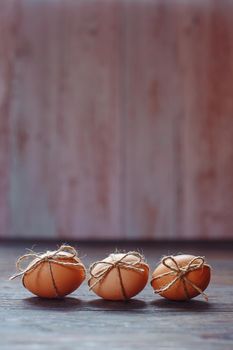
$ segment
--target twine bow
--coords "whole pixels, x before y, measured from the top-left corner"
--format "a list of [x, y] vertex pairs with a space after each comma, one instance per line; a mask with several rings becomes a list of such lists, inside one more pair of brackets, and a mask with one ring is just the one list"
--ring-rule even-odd
[[[143, 273], [144, 269], [137, 266], [138, 265], [143, 263], [146, 267], [147, 266], [145, 263], [144, 258], [140, 253], [132, 251], [125, 254], [119, 259], [115, 261], [110, 262], [108, 261], [99, 261], [95, 262], [91, 265], [89, 270], [90, 276], [89, 281], [88, 279], [89, 290], [91, 290], [99, 283], [101, 283], [114, 268], [117, 268], [118, 275], [123, 297], [126, 301], [128, 299], [127, 294], [125, 290], [121, 274], [121, 269], [130, 270], [135, 271], [139, 273]], [[130, 256], [131, 255], [132, 255], [137, 258], [135, 261], [131, 262], [124, 261], [126, 257]], [[94, 268], [99, 265], [101, 263], [102, 267], [97, 273], [93, 272]], [[93, 284], [90, 284], [92, 277], [96, 280]]]
[[[43, 254], [37, 253], [31, 250], [30, 253], [24, 255], [19, 258], [16, 263], [16, 267], [19, 272], [15, 274], [8, 279], [12, 280], [16, 278], [16, 277], [23, 276], [27, 273], [33, 271], [37, 267], [44, 262], [48, 262], [49, 264], [51, 275], [53, 282], [54, 288], [57, 289], [54, 280], [51, 267], [51, 263], [52, 263], [64, 266], [79, 266], [84, 268], [83, 264], [80, 263], [77, 259], [77, 251], [71, 246], [62, 244], [60, 248], [55, 251], [48, 251]], [[22, 267], [22, 263], [29, 259], [33, 259], [32, 260], [25, 269]], [[59, 261], [58, 259], [66, 260], [67, 259], [74, 258], [75, 262], [63, 261]]]
[[[161, 288], [154, 291], [155, 293], [159, 293], [164, 292], [170, 289], [178, 280], [182, 281], [185, 293], [187, 299], [191, 299], [190, 298], [188, 291], [187, 284], [191, 285], [196, 291], [203, 296], [206, 301], [208, 301], [208, 296], [195, 284], [187, 277], [187, 273], [203, 268], [203, 266], [206, 266], [210, 268], [210, 266], [205, 263], [204, 257], [198, 256], [193, 258], [187, 265], [183, 267], [179, 266], [177, 262], [173, 256], [167, 256], [162, 259], [161, 263], [171, 271], [169, 271], [161, 274], [155, 277], [151, 280], [151, 285], [154, 280], [160, 279], [165, 276], [174, 275], [175, 277], [172, 281], [165, 286]], [[170, 259], [174, 264], [174, 266], [170, 265], [168, 262]]]

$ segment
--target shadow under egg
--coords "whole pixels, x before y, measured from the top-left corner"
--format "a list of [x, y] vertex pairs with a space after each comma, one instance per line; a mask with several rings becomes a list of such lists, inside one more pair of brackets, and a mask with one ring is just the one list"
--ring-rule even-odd
[[145, 301], [137, 299], [131, 299], [123, 301], [114, 301], [102, 299], [93, 299], [95, 300], [90, 300], [88, 303], [90, 308], [95, 309], [100, 309], [106, 311], [118, 311], [125, 312], [137, 310], [141, 309], [145, 309], [147, 307], [147, 303]]
[[151, 302], [150, 301], [150, 305], [154, 307], [155, 310], [164, 311], [176, 312], [183, 311], [193, 312], [193, 313], [197, 312], [201, 312], [210, 311], [210, 309], [214, 309], [214, 305], [209, 302], [198, 300], [192, 300], [194, 299], [183, 301], [174, 301], [166, 299], [158, 299]]
[[83, 309], [86, 303], [83, 301], [79, 299], [73, 297], [69, 297], [50, 299], [43, 298], [37, 297], [30, 297], [22, 300], [24, 306], [30, 306], [30, 309], [39, 310], [43, 310], [43, 309], [47, 311], [49, 310], [58, 311], [75, 311]]

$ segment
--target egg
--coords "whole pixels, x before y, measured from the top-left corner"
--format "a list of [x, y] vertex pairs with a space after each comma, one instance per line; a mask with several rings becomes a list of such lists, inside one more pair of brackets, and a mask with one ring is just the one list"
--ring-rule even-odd
[[12, 277], [12, 279], [22, 274], [22, 282], [25, 288], [37, 296], [44, 298], [54, 298], [63, 297], [71, 293], [77, 289], [85, 279], [86, 274], [84, 266], [81, 261], [77, 256], [77, 253], [73, 247], [63, 245], [56, 251], [48, 251], [43, 254], [35, 254], [37, 253], [27, 254], [19, 259], [30, 256], [36, 256], [36, 258], [21, 272]]
[[178, 255], [176, 256], [170, 256], [164, 257], [159, 265], [157, 266], [152, 275], [151, 285], [156, 293], [167, 299], [180, 301], [193, 298], [200, 294], [208, 301], [208, 298], [204, 291], [207, 287], [210, 281], [211, 273], [211, 269], [209, 265], [207, 265], [203, 257], [190, 255]]
[[117, 301], [130, 299], [144, 289], [147, 283], [149, 275], [149, 267], [145, 261], [144, 257], [140, 254], [136, 252], [129, 252], [127, 253], [119, 253], [111, 254], [106, 258], [91, 265], [90, 270], [90, 277], [88, 281], [88, 284], [91, 290], [99, 296], [105, 299], [110, 300]]

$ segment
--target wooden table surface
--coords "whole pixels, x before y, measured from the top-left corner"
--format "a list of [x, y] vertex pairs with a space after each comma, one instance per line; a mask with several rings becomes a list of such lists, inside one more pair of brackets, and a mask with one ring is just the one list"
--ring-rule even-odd
[[[8, 281], [8, 277], [15, 272], [14, 264], [17, 257], [25, 253], [25, 248], [31, 248], [33, 244], [28, 242], [18, 244], [9, 242], [0, 242], [0, 350], [12, 349], [17, 350], [40, 350], [77, 349], [86, 350], [107, 348], [113, 350], [160, 349], [185, 350], [189, 349], [208, 350], [233, 349], [233, 258], [230, 244], [184, 244], [158, 243], [143, 244], [138, 242], [126, 243], [89, 243], [75, 244], [83, 261], [87, 267], [91, 262], [106, 256], [117, 248], [126, 250], [137, 249], [145, 254], [150, 267], [154, 268], [160, 257], [165, 254], [175, 254], [179, 252], [204, 255], [213, 268], [211, 283], [207, 290], [209, 297], [208, 304], [200, 297], [188, 302], [170, 302], [154, 294], [149, 284], [137, 297], [128, 302], [114, 302], [104, 301], [88, 290], [86, 282], [69, 297], [62, 300], [43, 300], [33, 296], [22, 286], [20, 280]], [[34, 249], [38, 251], [56, 248], [56, 243], [38, 243]]]

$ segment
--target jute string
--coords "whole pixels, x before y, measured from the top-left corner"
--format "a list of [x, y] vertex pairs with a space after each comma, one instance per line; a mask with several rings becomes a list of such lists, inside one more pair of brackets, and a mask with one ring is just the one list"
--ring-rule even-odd
[[[155, 293], [159, 293], [164, 292], [168, 290], [179, 280], [181, 280], [183, 285], [185, 294], [187, 299], [190, 299], [187, 286], [188, 284], [190, 285], [203, 296], [206, 301], [208, 301], [208, 296], [194, 283], [190, 280], [187, 276], [188, 273], [202, 268], [206, 266], [210, 268], [210, 266], [205, 263], [204, 257], [198, 256], [193, 258], [187, 265], [182, 267], [178, 265], [177, 260], [176, 262], [175, 257], [171, 256], [167, 256], [162, 259], [161, 263], [171, 271], [169, 271], [161, 274], [155, 277], [151, 280], [151, 285], [154, 280], [162, 279], [165, 276], [170, 276], [174, 275], [174, 279], [169, 283], [165, 286], [161, 288], [154, 291]], [[172, 261], [174, 265], [169, 264], [169, 261]]]
[[[65, 261], [59, 261], [58, 259], [68, 260], [73, 258], [75, 260], [78, 258], [76, 249], [71, 246], [62, 244], [56, 251], [48, 251], [44, 254], [33, 252], [35, 251], [30, 251], [30, 253], [25, 254], [18, 259], [16, 263], [16, 268], [19, 272], [10, 277], [9, 279], [12, 280], [20, 276], [24, 277], [27, 273], [31, 272], [44, 262], [48, 262], [51, 275], [52, 283], [57, 297], [59, 297], [59, 293], [55, 281], [52, 269], [52, 263], [59, 265], [66, 266], [77, 266], [85, 269], [83, 264], [78, 261], [73, 262]], [[22, 264], [29, 260], [32, 260], [25, 269]], [[24, 281], [22, 280], [22, 281], [24, 285]]]
[[[138, 272], [139, 273], [143, 273], [144, 269], [140, 267], [136, 266], [142, 264], [143, 264], [147, 266], [145, 263], [144, 258], [140, 253], [132, 251], [132, 252], [125, 253], [121, 258], [115, 261], [110, 262], [106, 261], [99, 261], [95, 262], [91, 265], [89, 270], [90, 276], [89, 281], [88, 279], [89, 290], [92, 290], [95, 286], [103, 281], [111, 271], [115, 268], [117, 269], [118, 276], [122, 294], [124, 299], [126, 300], [128, 299], [126, 290], [125, 289], [123, 282], [121, 273], [121, 269], [129, 270]], [[125, 258], [132, 255], [137, 258], [136, 260], [131, 262], [127, 261], [125, 261]], [[102, 268], [97, 272], [93, 272], [94, 268], [100, 264]], [[96, 281], [92, 284], [90, 284], [93, 277]]]

